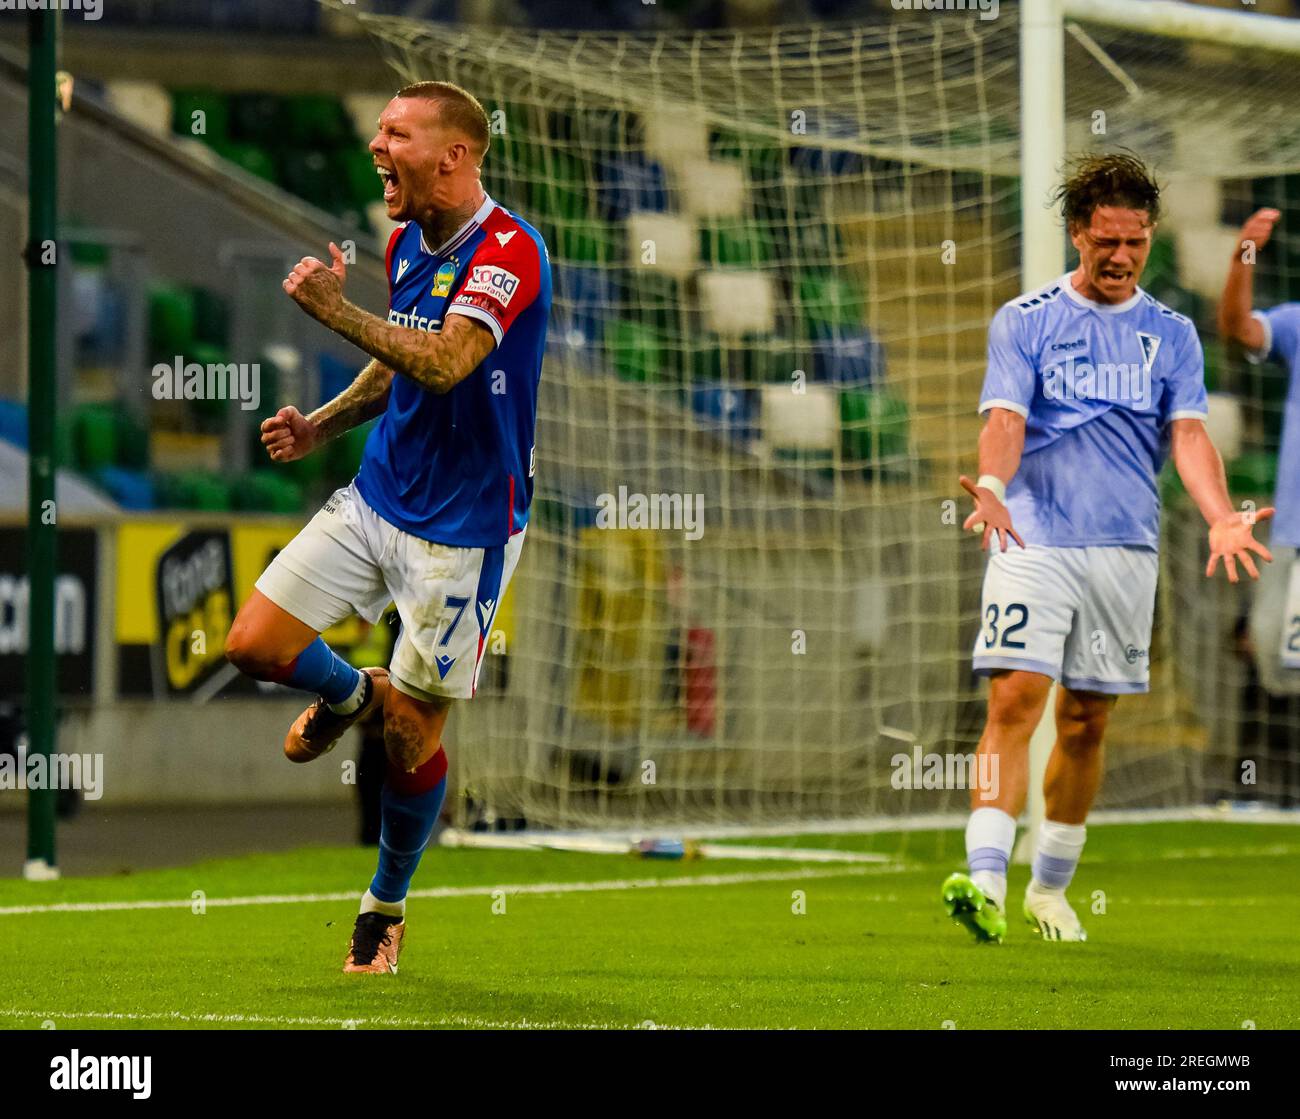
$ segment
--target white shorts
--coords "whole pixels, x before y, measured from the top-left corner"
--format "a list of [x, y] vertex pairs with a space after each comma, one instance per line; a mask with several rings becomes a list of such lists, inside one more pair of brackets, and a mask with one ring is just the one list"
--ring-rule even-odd
[[1117, 546], [1062, 548], [1035, 546], [1023, 549], [1013, 543], [1006, 553], [994, 549], [988, 561], [983, 587], [980, 631], [976, 638], [973, 659], [975, 672], [986, 674], [1005, 668], [1045, 674], [1070, 689], [1114, 694], [1143, 693], [1149, 689], [1149, 652], [1159, 560], [1155, 550]]
[[402, 626], [390, 667], [392, 685], [417, 699], [468, 698], [474, 695], [486, 642], [499, 604], [517, 564], [525, 533], [517, 533], [504, 545], [486, 548], [455, 547], [430, 542], [402, 531], [380, 517], [351, 485], [336, 491], [316, 515], [275, 558], [257, 581], [256, 588], [275, 604], [320, 633], [354, 613], [373, 623], [379, 621], [390, 600], [396, 605]]
[[1269, 545], [1274, 558], [1271, 564], [1259, 562], [1260, 578], [1256, 586], [1249, 619], [1249, 630], [1260, 682], [1270, 694], [1280, 696], [1300, 694], [1300, 549]]

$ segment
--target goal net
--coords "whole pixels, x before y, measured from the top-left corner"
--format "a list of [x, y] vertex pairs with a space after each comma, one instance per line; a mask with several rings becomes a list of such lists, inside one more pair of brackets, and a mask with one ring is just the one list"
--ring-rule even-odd
[[[877, 23], [701, 33], [620, 34], [535, 32], [359, 15], [401, 79], [454, 80], [483, 100], [494, 129], [483, 178], [491, 195], [540, 228], [550, 248], [556, 299], [540, 399], [535, 497], [524, 559], [490, 642], [479, 698], [458, 711], [450, 735], [466, 821], [629, 831], [790, 826], [839, 819], [888, 824], [966, 809], [961, 770], [983, 727], [983, 686], [970, 672], [983, 559], [959, 526], [969, 508], [956, 476], [974, 472], [987, 322], [1021, 287], [1019, 29], [1013, 4], [994, 20], [958, 12], [885, 12]], [[1222, 281], [1234, 225], [1258, 204], [1295, 205], [1300, 157], [1295, 58], [1082, 24], [1066, 32], [1068, 150], [1129, 146], [1154, 163], [1170, 188], [1148, 288], [1199, 323], [1230, 436], [1236, 497], [1266, 498], [1280, 418], [1282, 371], [1232, 362], [1213, 338], [1213, 293]], [[1268, 744], [1300, 737], [1295, 700], [1261, 692], [1235, 637], [1248, 594], [1203, 580], [1204, 531], [1171, 480], [1149, 695], [1121, 701], [1110, 736], [1103, 808], [1183, 807], [1296, 787], [1282, 760], [1264, 764]], [[1261, 302], [1300, 297], [1291, 213], [1258, 266]], [[1260, 760], [1257, 784], [1244, 791], [1236, 772], [1245, 757]]]

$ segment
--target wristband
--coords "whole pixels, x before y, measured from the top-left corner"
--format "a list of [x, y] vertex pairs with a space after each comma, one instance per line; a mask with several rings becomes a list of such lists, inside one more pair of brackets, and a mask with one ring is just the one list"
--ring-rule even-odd
[[[995, 475], [987, 474], [980, 476], [976, 484], [976, 488], [985, 488], [992, 492], [1001, 502], [1005, 502], [1006, 486], [1004, 482]], [[976, 534], [983, 534], [985, 527], [984, 521], [971, 526], [971, 531]]]
[[997, 497], [1000, 502], [1005, 503], [1006, 495], [1006, 485], [999, 477], [989, 474], [985, 474], [980, 476], [976, 484], [976, 488], [985, 488], [989, 490]]

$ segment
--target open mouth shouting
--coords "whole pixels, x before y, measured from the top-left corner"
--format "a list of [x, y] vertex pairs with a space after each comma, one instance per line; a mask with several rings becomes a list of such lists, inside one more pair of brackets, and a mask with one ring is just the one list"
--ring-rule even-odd
[[399, 183], [397, 174], [393, 169], [380, 165], [376, 165], [376, 170], [383, 185], [383, 198], [385, 202], [390, 204], [397, 198], [399, 191]]

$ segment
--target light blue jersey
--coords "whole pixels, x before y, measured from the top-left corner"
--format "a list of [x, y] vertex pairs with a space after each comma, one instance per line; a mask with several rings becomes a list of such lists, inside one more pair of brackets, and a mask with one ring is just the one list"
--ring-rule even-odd
[[978, 410], [1003, 407], [1027, 418], [1022, 463], [1008, 486], [1006, 503], [1014, 525], [1028, 546], [1078, 547], [1117, 546], [1157, 548], [1160, 510], [1156, 479], [1168, 451], [1168, 423], [1179, 418], [1207, 419], [1202, 349], [1193, 323], [1141, 290], [1123, 304], [1096, 304], [1075, 290], [1068, 275], [1005, 304], [990, 323], [987, 370]]
[[1246, 355], [1253, 361], [1274, 360], [1288, 368], [1290, 381], [1285, 404], [1274, 501], [1276, 507], [1270, 540], [1272, 545], [1300, 548], [1300, 303], [1281, 304], [1265, 312], [1254, 312], [1264, 329], [1265, 335], [1263, 344], [1258, 352]]

